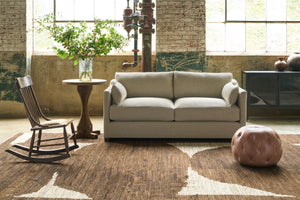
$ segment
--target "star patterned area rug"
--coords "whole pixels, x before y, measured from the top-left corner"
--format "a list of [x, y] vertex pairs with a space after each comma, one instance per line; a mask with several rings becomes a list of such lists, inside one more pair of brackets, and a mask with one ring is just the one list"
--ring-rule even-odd
[[254, 168], [243, 166], [236, 162], [231, 154], [230, 141], [200, 140], [142, 139], [116, 139], [109, 142], [104, 142], [102, 134], [97, 140], [82, 139], [78, 140], [80, 148], [71, 152], [72, 156], [65, 160], [49, 164], [41, 163], [29, 163], [4, 151], [17, 143], [27, 146], [31, 133], [20, 133], [0, 145], [0, 199], [68, 199], [121, 200], [125, 199], [143, 200], [147, 199], [162, 200], [180, 199], [187, 200], [191, 199], [212, 200], [279, 200], [300, 199], [300, 135], [279, 135], [282, 141], [283, 155], [277, 166], [265, 168]]

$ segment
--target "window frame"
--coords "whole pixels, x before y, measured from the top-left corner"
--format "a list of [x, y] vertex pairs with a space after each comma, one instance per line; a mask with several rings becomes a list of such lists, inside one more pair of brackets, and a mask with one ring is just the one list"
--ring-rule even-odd
[[[224, 0], [224, 21], [215, 21], [207, 22], [206, 20], [206, 24], [223, 24], [224, 26], [224, 49], [223, 51], [219, 50], [206, 50], [206, 53], [212, 55], [231, 54], [235, 54], [254, 55], [260, 54], [263, 52], [265, 56], [266, 55], [276, 55], [280, 54], [281, 55], [283, 54], [288, 55], [293, 52], [289, 52], [287, 48], [287, 28], [288, 24], [300, 24], [300, 19], [299, 21], [295, 20], [264, 20], [247, 20], [245, 16], [245, 20], [228, 20], [228, 0]], [[268, 51], [267, 44], [268, 37], [267, 36], [267, 28], [264, 30], [266, 30], [265, 43], [265, 47], [264, 51], [256, 51], [250, 52], [252, 51], [247, 51], [247, 37], [246, 39], [247, 34], [246, 25], [248, 24], [263, 24], [267, 27], [268, 24], [285, 24], [286, 29], [285, 34], [286, 34], [285, 41], [285, 50], [281, 52], [277, 51]], [[227, 49], [226, 40], [227, 36], [226, 31], [226, 25], [231, 23], [232, 24], [244, 24], [245, 28], [245, 40], [244, 38], [245, 46], [244, 51], [229, 51], [225, 49]], [[245, 8], [244, 12], [246, 15], [247, 9], [247, 0], [242, 0], [245, 1]], [[267, 10], [265, 10], [265, 14], [267, 17]], [[265, 0], [265, 2], [266, 2], [271, 0]], [[285, 16], [287, 13], [287, 11], [285, 11]], [[285, 3], [287, 3], [287, 0], [285, 0]]]
[[[54, 14], [55, 19], [54, 23], [58, 23], [60, 24], [72, 22], [70, 23], [79, 23], [83, 21], [87, 23], [94, 23], [96, 18], [95, 13], [95, 2], [98, 0], [93, 0], [94, 4], [94, 19], [92, 20], [75, 20], [75, 18], [73, 15], [73, 20], [58, 20], [57, 17], [57, 0], [52, 0], [53, 2], [53, 8], [51, 8], [51, 12], [49, 12]], [[36, 41], [35, 39], [36, 35], [34, 29], [34, 24], [33, 22], [32, 41], [32, 50], [34, 54], [54, 54], [54, 50], [50, 49], [52, 47], [49, 47], [49, 50], [45, 50], [36, 48]], [[109, 54], [107, 55], [118, 56], [123, 56], [132, 55], [132, 49], [134, 49], [133, 41], [134, 41], [132, 37], [131, 36], [128, 46], [126, 46], [124, 50], [119, 51], [115, 52], [113, 51]], [[139, 33], [139, 44], [138, 49], [140, 50], [138, 54], [141, 55], [142, 47], [142, 35], [143, 34]], [[156, 55], [156, 47], [155, 40], [152, 39], [152, 55]], [[118, 20], [112, 19], [118, 26], [122, 26], [123, 22], [123, 20]], [[35, 8], [35, 6], [33, 3], [33, 17], [36, 17], [34, 12]], [[73, 11], [75, 8], [74, 3], [73, 5]], [[155, 37], [154, 33], [152, 37], [154, 37]], [[75, 3], [75, 0], [72, 1]], [[123, 37], [127, 37], [127, 33], [126, 36]], [[131, 33], [129, 34], [132, 34], [132, 30]]]
[[[88, 23], [92, 23], [95, 22], [95, 1], [97, 0], [94, 0], [94, 20], [74, 20], [76, 19], [72, 20], [57, 20], [56, 13], [57, 15], [56, 10], [56, 1], [58, 0], [53, 0], [53, 14], [55, 18], [55, 22], [62, 23], [66, 23], [70, 22], [75, 23], [79, 23], [83, 21]], [[116, 23], [123, 23], [123, 20], [112, 20]], [[75, 0], [72, 1], [75, 2]], [[73, 8], [74, 10], [74, 7]]]

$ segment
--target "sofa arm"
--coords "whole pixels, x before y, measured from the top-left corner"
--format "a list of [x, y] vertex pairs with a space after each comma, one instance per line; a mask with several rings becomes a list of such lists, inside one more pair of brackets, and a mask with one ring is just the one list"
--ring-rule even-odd
[[240, 121], [241, 123], [245, 123], [247, 119], [247, 94], [246, 90], [245, 90], [241, 88], [239, 88], [239, 94], [237, 103], [240, 109]]
[[104, 91], [104, 96], [103, 111], [104, 127], [105, 130], [105, 126], [108, 122], [109, 124], [110, 115], [109, 117], [110, 113], [110, 107], [112, 103], [111, 93], [112, 85], [111, 85], [106, 89]]
[[112, 79], [110, 82], [110, 86], [116, 83], [117, 82], [119, 82], [115, 79]]

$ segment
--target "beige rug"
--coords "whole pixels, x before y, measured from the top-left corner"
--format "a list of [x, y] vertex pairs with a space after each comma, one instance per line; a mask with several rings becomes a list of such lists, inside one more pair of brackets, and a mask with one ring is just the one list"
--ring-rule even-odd
[[79, 140], [80, 149], [72, 152], [72, 157], [53, 164], [40, 164], [26, 162], [5, 152], [5, 149], [10, 148], [12, 144], [17, 143], [23, 144], [31, 135], [26, 133], [17, 135], [4, 143], [0, 147], [1, 154], [0, 159], [0, 199], [92, 199], [96, 200], [105, 199], [111, 199], [115, 200], [122, 199], [206, 199], [247, 199], [251, 200], [270, 199], [300, 199], [300, 135], [280, 135], [284, 152], [282, 158], [277, 166], [269, 168], [252, 168], [239, 165], [232, 157], [229, 142], [223, 141], [177, 140], [114, 140], [105, 144], [102, 134], [98, 140]]

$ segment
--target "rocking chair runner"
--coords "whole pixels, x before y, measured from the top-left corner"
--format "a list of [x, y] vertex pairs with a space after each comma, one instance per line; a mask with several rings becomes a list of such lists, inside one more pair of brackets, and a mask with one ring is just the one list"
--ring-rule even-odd
[[[31, 131], [33, 131], [31, 139], [30, 147], [23, 146], [18, 144], [12, 146], [17, 148], [28, 152], [28, 156], [20, 153], [16, 151], [10, 149], [6, 150], [8, 152], [22, 159], [34, 162], [52, 162], [60, 160], [67, 158], [71, 156], [69, 151], [75, 149], [79, 147], [76, 141], [75, 128], [74, 130], [73, 120], [57, 119], [59, 120], [52, 120], [47, 117], [43, 114], [41, 109], [38, 103], [32, 87], [33, 83], [31, 77], [28, 75], [24, 77], [17, 78], [16, 83], [17, 86], [26, 109], [27, 116], [32, 126]], [[42, 130], [47, 129], [53, 129], [55, 128], [63, 128], [63, 137], [47, 139], [42, 140]], [[68, 141], [68, 136], [66, 128], [70, 124], [73, 137], [74, 145], [69, 146]], [[43, 145], [40, 143], [45, 142], [52, 141], [55, 140], [62, 140], [65, 142], [57, 144], [47, 144]], [[56, 145], [63, 145], [63, 148], [42, 150], [40, 147], [58, 146]], [[33, 153], [40, 155], [53, 155], [49, 157], [47, 156], [32, 156]], [[36, 132], [38, 130], [38, 137], [37, 144], [35, 144]], [[44, 122], [39, 121], [43, 120]]]

